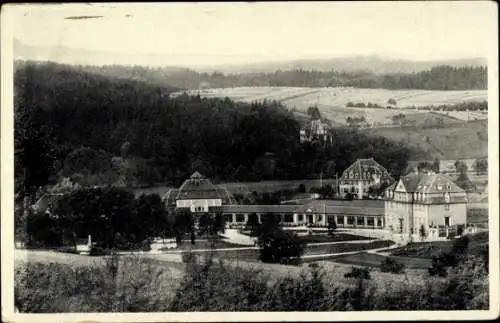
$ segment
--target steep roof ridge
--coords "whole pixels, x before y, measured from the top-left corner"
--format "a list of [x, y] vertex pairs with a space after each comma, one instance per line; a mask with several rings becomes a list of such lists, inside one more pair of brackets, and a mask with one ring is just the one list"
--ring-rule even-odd
[[455, 183], [451, 178], [444, 174], [438, 173], [440, 174], [436, 174], [447, 184], [452, 184], [449, 186], [454, 186], [460, 190], [461, 191], [463, 191], [463, 188], [462, 188]]
[[382, 176], [386, 175], [392, 179], [394, 178], [389, 174], [389, 173], [385, 167], [384, 167], [379, 163], [372, 157], [371, 159], [375, 165], [379, 167], [379, 168], [383, 170], [383, 172]]
[[[439, 176], [435, 176], [438, 174], [434, 174], [433, 178], [432, 176], [432, 180], [431, 182], [428, 186], [424, 191], [424, 193], [429, 193], [429, 189], [432, 188], [435, 182], [438, 177]], [[428, 176], [430, 175], [424, 174]]]

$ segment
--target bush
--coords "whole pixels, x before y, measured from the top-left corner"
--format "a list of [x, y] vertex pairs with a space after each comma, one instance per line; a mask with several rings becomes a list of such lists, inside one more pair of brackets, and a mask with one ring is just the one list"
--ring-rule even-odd
[[182, 261], [185, 263], [191, 263], [195, 261], [196, 259], [196, 257], [194, 253], [190, 252], [183, 252], [182, 255]]
[[443, 252], [437, 256], [433, 256], [432, 261], [432, 267], [428, 269], [429, 275], [434, 276], [439, 275], [437, 276], [446, 277], [447, 275], [447, 268], [456, 266], [458, 263], [458, 259], [454, 253]]
[[304, 243], [295, 234], [280, 229], [274, 230], [268, 234], [262, 235], [259, 236], [257, 243], [260, 249], [259, 259], [264, 262], [275, 263], [298, 263], [304, 251]]
[[15, 304], [21, 312], [42, 313], [67, 312], [139, 312], [190, 311], [307, 311], [394, 310], [454, 310], [489, 309], [488, 274], [484, 264], [475, 257], [468, 258], [456, 267], [449, 270], [449, 276], [445, 279], [427, 279], [423, 285], [399, 284], [391, 288], [379, 289], [379, 285], [365, 280], [370, 278], [370, 271], [366, 268], [353, 268], [345, 277], [357, 279], [352, 287], [341, 287], [334, 283], [321, 266], [314, 264], [309, 265], [309, 269], [295, 274], [290, 273], [273, 276], [252, 268], [234, 267], [230, 264], [208, 258], [203, 261], [189, 263], [183, 276], [172, 275], [165, 266], [150, 259], [127, 257], [110, 257], [109, 263], [103, 266], [74, 267], [69, 265], [32, 263], [15, 265]]
[[169, 269], [158, 265], [150, 259], [128, 257], [120, 260], [117, 272], [114, 276], [110, 270], [109, 266], [75, 266], [52, 263], [48, 264], [37, 263], [17, 264], [15, 268], [15, 304], [20, 312], [37, 313], [92, 312], [128, 312], [151, 311], [166, 311], [173, 295], [171, 291], [177, 289], [177, 282]]
[[356, 278], [369, 279], [371, 278], [370, 273], [370, 269], [368, 268], [363, 267], [361, 268], [356, 267], [352, 267], [351, 272], [345, 273], [344, 276], [346, 278]]
[[452, 248], [452, 253], [458, 256], [462, 255], [467, 251], [469, 243], [469, 239], [468, 236], [462, 236], [454, 240]]
[[399, 262], [395, 259], [390, 257], [386, 257], [381, 263], [380, 266], [380, 270], [383, 272], [389, 272], [397, 274], [403, 273], [404, 271], [405, 266], [404, 264]]

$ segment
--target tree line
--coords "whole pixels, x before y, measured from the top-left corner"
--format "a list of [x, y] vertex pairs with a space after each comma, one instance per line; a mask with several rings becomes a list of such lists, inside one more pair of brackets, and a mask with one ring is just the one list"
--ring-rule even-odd
[[434, 67], [428, 70], [414, 73], [382, 74], [361, 71], [357, 72], [344, 72], [336, 71], [334, 65], [330, 71], [308, 70], [303, 69], [281, 70], [265, 73], [231, 73], [225, 74], [218, 72], [209, 73], [196, 71], [185, 68], [168, 68], [154, 67], [109, 65], [104, 67], [90, 66], [79, 66], [83, 70], [103, 75], [143, 81], [153, 84], [166, 84], [182, 89], [190, 89], [197, 88], [201, 85], [212, 88], [219, 88], [245, 86], [280, 86], [303, 87], [345, 87], [368, 88], [403, 89], [450, 90], [464, 90], [487, 89], [487, 67], [455, 67], [444, 65]]
[[[453, 104], [431, 105], [420, 106], [418, 107], [414, 105], [405, 107], [403, 106], [397, 108], [397, 109], [414, 110], [439, 111], [488, 111], [488, 105], [487, 101], [466, 101], [459, 103]], [[396, 109], [397, 101], [393, 99], [389, 99], [388, 102], [389, 105], [383, 106], [376, 103], [369, 102], [366, 104], [363, 102], [355, 102], [350, 101], [346, 103], [346, 107], [366, 108], [383, 109]]]

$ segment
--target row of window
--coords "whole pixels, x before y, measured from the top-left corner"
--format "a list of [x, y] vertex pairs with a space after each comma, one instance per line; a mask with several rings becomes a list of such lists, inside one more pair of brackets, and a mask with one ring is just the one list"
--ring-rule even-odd
[[[405, 205], [407, 204], [402, 204], [395, 202], [387, 202], [387, 208], [399, 208]], [[423, 204], [414, 204], [415, 209], [418, 210], [425, 210], [425, 205]], [[444, 210], [449, 211], [451, 210], [451, 205], [449, 204], [444, 204], [443, 206]]]
[[[362, 216], [358, 217], [352, 216], [346, 216], [347, 225], [358, 225], [362, 226], [365, 225], [365, 218]], [[376, 222], [374, 217], [367, 217], [366, 222], [367, 226], [374, 226], [376, 225], [380, 227], [382, 226], [382, 219], [377, 219]], [[283, 222], [289, 223], [293, 222], [293, 214], [285, 214], [283, 218]], [[235, 214], [236, 222], [245, 222], [245, 218], [244, 214]], [[343, 225], [345, 220], [343, 216], [336, 216], [336, 223], [342, 225]], [[297, 214], [298, 222], [304, 222], [304, 214]], [[232, 222], [232, 214], [226, 214], [225, 218], [227, 222]], [[316, 222], [323, 222], [323, 216], [319, 214], [316, 218]]]
[[[352, 179], [356, 179], [360, 178], [360, 174], [356, 172], [357, 173], [349, 172], [349, 174], [348, 178]], [[363, 178], [370, 178], [370, 174], [368, 172], [365, 172], [361, 174], [364, 175]]]

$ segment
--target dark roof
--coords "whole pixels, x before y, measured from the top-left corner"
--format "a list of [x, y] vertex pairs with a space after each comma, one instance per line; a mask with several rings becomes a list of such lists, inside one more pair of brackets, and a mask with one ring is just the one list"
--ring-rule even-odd
[[354, 200], [350, 201], [344, 200], [316, 200], [312, 202], [301, 206], [296, 209], [296, 213], [305, 213], [309, 212], [316, 213], [338, 214], [367, 215], [384, 215], [384, 201], [380, 200]]
[[297, 206], [298, 205], [289, 205], [284, 204], [280, 205], [224, 205], [222, 208], [223, 213], [293, 213]]
[[221, 193], [213, 183], [208, 179], [203, 177], [199, 172], [195, 172], [194, 174], [181, 185], [177, 193], [176, 200], [183, 199], [213, 199], [222, 198]]
[[466, 192], [461, 188], [452, 180], [448, 177], [442, 174], [430, 173], [414, 173], [400, 178], [405, 188], [406, 192], [438, 193], [449, 192]]
[[[358, 159], [342, 173], [341, 180], [365, 180], [370, 181], [374, 180], [374, 176], [379, 176], [381, 181], [393, 181], [393, 179], [385, 168], [378, 163], [372, 158], [366, 159]], [[352, 171], [354, 176], [352, 177], [349, 176]]]
[[[414, 198], [414, 202], [424, 204], [460, 203], [467, 203], [467, 196], [466, 192], [445, 175], [433, 173], [414, 173], [409, 175], [401, 177], [399, 182], [394, 185], [392, 185], [386, 189], [386, 199], [392, 200], [396, 197], [392, 194], [387, 194], [393, 192], [398, 192], [398, 187], [401, 182], [404, 187], [400, 189], [402, 191], [415, 194]], [[421, 198], [422, 194], [423, 201]]]
[[312, 202], [304, 205], [296, 206], [298, 205], [226, 205], [222, 207], [223, 213], [293, 213], [304, 214], [309, 212], [308, 209], [312, 213], [319, 213], [347, 215], [363, 215], [380, 216], [384, 214], [384, 201], [380, 200], [355, 200], [351, 201], [337, 200], [316, 200]]
[[162, 198], [167, 205], [175, 205], [177, 199], [214, 199], [221, 198], [223, 204], [235, 203], [235, 200], [232, 194], [225, 188], [214, 185], [211, 181], [203, 177], [199, 172], [195, 172], [192, 176], [181, 185], [179, 189], [169, 189]]

